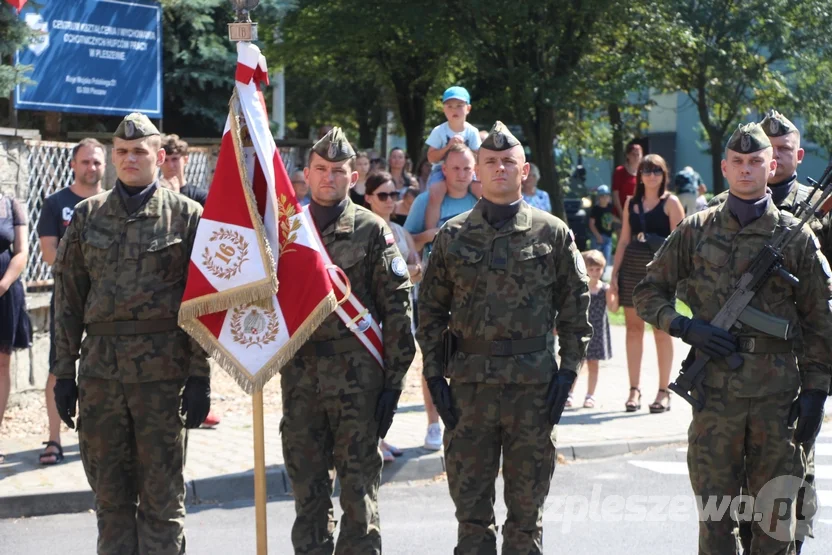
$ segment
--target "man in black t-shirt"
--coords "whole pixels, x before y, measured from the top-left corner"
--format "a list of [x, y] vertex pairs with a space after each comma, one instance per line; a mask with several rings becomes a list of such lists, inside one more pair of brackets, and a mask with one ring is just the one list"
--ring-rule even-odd
[[[50, 266], [54, 263], [59, 242], [69, 225], [76, 205], [83, 200], [102, 192], [102, 181], [105, 169], [105, 150], [103, 145], [95, 139], [87, 138], [74, 147], [70, 163], [74, 176], [74, 181], [70, 186], [60, 190], [46, 198], [43, 202], [41, 214], [37, 226], [42, 257]], [[61, 421], [55, 404], [54, 389], [56, 378], [50, 371], [46, 385], [45, 393], [49, 430], [49, 439], [46, 443], [46, 448], [40, 455], [40, 463], [44, 465], [59, 464], [63, 459], [60, 435]], [[54, 294], [50, 304], [50, 351], [49, 358], [50, 370], [54, 363], [55, 354]]]
[[188, 143], [175, 134], [163, 136], [162, 145], [166, 153], [165, 161], [162, 166], [162, 177], [160, 184], [182, 194], [204, 206], [207, 198], [207, 191], [185, 183], [185, 168], [189, 160], [188, 151], [189, 147]]
[[589, 217], [589, 227], [592, 234], [592, 248], [601, 251], [604, 255], [607, 261], [607, 267], [612, 268], [612, 246], [613, 224], [618, 218], [614, 217], [612, 199], [609, 187], [606, 185], [601, 185], [596, 190], [597, 198], [596, 202], [591, 209]]

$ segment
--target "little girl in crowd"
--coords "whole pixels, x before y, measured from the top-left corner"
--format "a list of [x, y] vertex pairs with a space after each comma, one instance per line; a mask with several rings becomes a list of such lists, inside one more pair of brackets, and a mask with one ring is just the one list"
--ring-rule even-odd
[[[599, 361], [612, 359], [610, 327], [607, 310], [614, 312], [618, 310], [618, 300], [612, 292], [608, 284], [601, 281], [606, 263], [605, 255], [598, 250], [590, 250], [582, 253], [589, 277], [590, 303], [588, 314], [589, 321], [593, 328], [593, 335], [588, 345], [585, 361], [585, 365], [588, 369], [588, 380], [587, 393], [583, 404], [583, 408], [595, 408], [594, 396], [599, 374]], [[565, 406], [571, 408], [574, 404], [571, 391]], [[571, 389], [574, 391], [575, 383]]]

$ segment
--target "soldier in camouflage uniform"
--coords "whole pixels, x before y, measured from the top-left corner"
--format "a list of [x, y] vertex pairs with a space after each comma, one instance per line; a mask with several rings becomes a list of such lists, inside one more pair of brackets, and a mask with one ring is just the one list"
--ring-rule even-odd
[[[774, 158], [778, 164], [774, 174], [769, 180], [768, 185], [772, 195], [772, 201], [779, 209], [793, 213], [799, 202], [807, 200], [812, 188], [799, 183], [797, 177], [797, 166], [803, 161], [804, 151], [800, 145], [800, 132], [792, 122], [775, 110], [770, 110], [760, 124], [772, 145]], [[798, 500], [798, 517], [796, 533], [797, 553], [801, 551], [803, 541], [807, 537], [814, 537], [813, 518], [818, 509], [817, 498], [813, 488], [814, 480], [814, 441], [802, 445], [804, 456], [806, 488], [802, 489]], [[812, 218], [810, 226], [819, 239], [821, 250], [828, 260], [832, 252], [832, 240], [829, 236], [830, 230], [830, 216], [819, 220]], [[751, 522], [744, 521], [739, 524], [740, 539], [745, 550], [750, 551], [751, 531]], [[727, 191], [716, 196], [710, 201], [709, 206], [716, 206], [725, 201], [728, 195]]]
[[[145, 115], [134, 113], [124, 118], [114, 135], [113, 159], [118, 177], [115, 188], [77, 204], [72, 221], [59, 246], [53, 270], [55, 277], [56, 359], [52, 372], [56, 375], [55, 400], [62, 419], [72, 429], [76, 400], [79, 406], [78, 428], [81, 457], [87, 477], [95, 496], [98, 525], [98, 554], [184, 554], [185, 484], [183, 479], [185, 427], [196, 427], [205, 419], [210, 403], [209, 368], [205, 351], [176, 324], [201, 207], [187, 198], [159, 187], [155, 175], [165, 156], [157, 129]], [[79, 350], [81, 354], [77, 387], [75, 380]]]
[[[779, 227], [795, 225], [796, 218], [777, 209], [765, 188], [776, 167], [770, 141], [759, 124], [740, 126], [729, 141], [721, 168], [731, 188], [726, 202], [686, 218], [667, 240], [648, 268], [647, 277], [635, 288], [634, 298], [640, 317], [711, 356], [704, 379], [705, 407], [701, 412], [694, 411], [689, 433], [688, 465], [693, 491], [704, 503], [737, 497], [746, 479], [750, 495], [758, 499], [753, 511], [764, 512], [771, 499], [759, 495], [773, 492], [781, 499], [795, 500], [803, 470], [799, 444], [817, 436], [823, 416], [823, 406], [830, 383], [832, 349], [825, 339], [832, 334], [832, 273], [808, 225], [784, 250], [784, 268], [800, 280], [796, 286], [779, 275], [771, 276], [752, 300], [751, 307], [789, 321], [798, 333], [794, 340], [778, 339], [739, 325], [730, 333], [708, 324], [733, 292], [738, 278]], [[795, 503], [790, 503], [779, 521], [753, 522], [750, 551], [757, 554], [794, 553]], [[727, 512], [720, 518], [700, 521], [699, 550], [701, 554], [737, 553], [739, 548], [731, 515]], [[694, 320], [677, 314], [672, 297], [681, 280]], [[735, 370], [724, 357], [739, 352], [743, 364]], [[771, 481], [779, 477], [796, 477], [792, 479]]]
[[[359, 334], [371, 318], [383, 327], [383, 369], [354, 334], [335, 313], [330, 314], [288, 365], [282, 369], [283, 419], [280, 426], [285, 464], [295, 498], [296, 518], [291, 535], [295, 553], [321, 555], [370, 555], [382, 553], [377, 499], [383, 462], [378, 443], [390, 427], [407, 371], [416, 353], [411, 328], [410, 283], [407, 267], [396, 246], [392, 231], [379, 217], [349, 200], [348, 191], [359, 178], [354, 168], [355, 153], [340, 128], [335, 128], [314, 145], [304, 175], [311, 190], [310, 212], [333, 263], [342, 269], [350, 281], [353, 294], [370, 312], [357, 329]], [[335, 523], [331, 499], [335, 474], [340, 482], [343, 514], [336, 548], [334, 539]]]
[[[530, 170], [521, 145], [504, 125], [497, 121], [478, 151], [477, 173], [483, 184], [483, 197], [473, 210], [449, 220], [436, 236], [431, 261], [421, 286], [418, 339], [424, 356], [424, 376], [445, 426], [444, 445], [449, 486], [459, 524], [456, 554], [496, 555], [497, 531], [494, 512], [495, 486], [502, 452], [507, 518], [503, 530], [503, 555], [542, 553], [542, 515], [556, 461], [555, 429], [593, 330], [587, 320], [589, 296], [585, 265], [568, 228], [561, 220], [522, 201], [521, 183]], [[561, 370], [556, 366], [552, 330], [556, 323], [560, 340]]]

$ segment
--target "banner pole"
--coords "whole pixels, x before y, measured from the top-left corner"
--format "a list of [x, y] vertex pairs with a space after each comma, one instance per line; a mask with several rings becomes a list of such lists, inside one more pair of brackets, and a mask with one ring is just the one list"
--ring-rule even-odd
[[255, 512], [256, 522], [257, 555], [268, 555], [267, 540], [267, 496], [264, 439], [263, 391], [259, 390], [252, 394], [253, 410], [254, 478]]

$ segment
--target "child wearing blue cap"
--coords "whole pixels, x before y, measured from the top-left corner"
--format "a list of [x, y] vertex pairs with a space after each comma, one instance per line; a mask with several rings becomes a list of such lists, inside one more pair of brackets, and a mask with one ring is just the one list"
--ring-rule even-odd
[[441, 169], [441, 165], [450, 146], [455, 143], [463, 143], [473, 151], [478, 151], [481, 143], [478, 130], [466, 121], [467, 116], [471, 109], [470, 96], [465, 88], [458, 86], [452, 86], [443, 93], [443, 110], [447, 121], [435, 127], [431, 132], [426, 142], [428, 149], [427, 158], [433, 165], [431, 173], [427, 182], [428, 186], [444, 179]]

